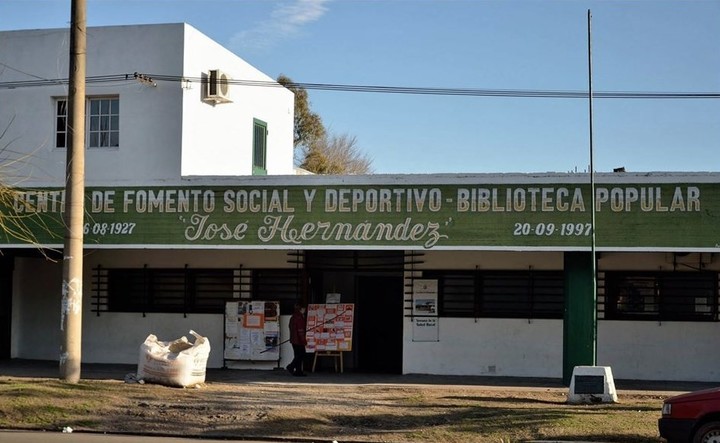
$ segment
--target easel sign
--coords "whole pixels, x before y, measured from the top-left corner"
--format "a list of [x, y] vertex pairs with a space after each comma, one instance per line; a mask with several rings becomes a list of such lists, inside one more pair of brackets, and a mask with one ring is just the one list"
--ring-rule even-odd
[[438, 314], [437, 304], [438, 298], [438, 280], [428, 279], [419, 279], [413, 281], [413, 299], [412, 303], [413, 311], [413, 341], [422, 342], [435, 342], [439, 341]]
[[354, 317], [354, 304], [312, 304], [308, 305], [307, 316], [307, 343], [306, 350], [310, 352], [337, 351], [343, 352], [352, 350], [352, 336]]

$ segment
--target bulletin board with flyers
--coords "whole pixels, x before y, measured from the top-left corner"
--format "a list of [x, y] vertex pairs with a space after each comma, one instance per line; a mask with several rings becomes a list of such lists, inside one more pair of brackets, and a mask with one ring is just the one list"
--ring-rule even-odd
[[308, 305], [307, 314], [307, 344], [306, 348], [308, 352], [341, 351], [352, 351], [352, 338], [354, 315], [354, 304], [340, 304], [312, 304]]
[[280, 320], [279, 303], [272, 301], [234, 301], [226, 303], [225, 316], [224, 360], [271, 361], [280, 361]]

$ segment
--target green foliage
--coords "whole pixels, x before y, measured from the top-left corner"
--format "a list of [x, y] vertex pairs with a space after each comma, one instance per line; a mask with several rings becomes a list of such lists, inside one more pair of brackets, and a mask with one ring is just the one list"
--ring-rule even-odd
[[309, 147], [326, 136], [326, 130], [320, 116], [312, 111], [307, 91], [302, 87], [297, 85], [288, 77], [281, 74], [276, 81], [295, 94], [294, 110], [294, 145], [296, 148], [301, 147]]

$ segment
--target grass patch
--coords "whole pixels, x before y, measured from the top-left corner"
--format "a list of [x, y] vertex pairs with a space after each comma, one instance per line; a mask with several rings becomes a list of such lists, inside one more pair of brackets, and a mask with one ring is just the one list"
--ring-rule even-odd
[[91, 416], [103, 407], [105, 386], [85, 382], [75, 385], [52, 380], [32, 381], [25, 381], [5, 380], [0, 382], [0, 428], [55, 429], [68, 422], [79, 423], [89, 426], [99, 421]]
[[659, 442], [657, 424], [663, 396], [622, 395], [620, 404], [583, 406], [565, 404], [562, 389], [533, 390], [504, 392], [480, 386], [433, 386], [298, 384], [285, 381], [274, 383], [210, 383], [199, 389], [180, 389], [154, 385], [125, 384], [117, 381], [97, 381], [68, 384], [55, 380], [8, 379], [0, 381], [0, 427], [12, 429], [37, 429], [56, 430], [65, 426], [98, 432], [147, 433], [192, 437], [298, 437], [377, 442], [515, 442], [531, 440], [571, 440], [634, 443]]

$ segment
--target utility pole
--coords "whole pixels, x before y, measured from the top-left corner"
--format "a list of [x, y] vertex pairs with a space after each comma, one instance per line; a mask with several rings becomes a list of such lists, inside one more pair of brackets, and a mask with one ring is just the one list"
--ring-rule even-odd
[[65, 230], [63, 260], [62, 300], [61, 305], [61, 324], [62, 340], [59, 359], [60, 379], [67, 382], [76, 383], [80, 380], [81, 365], [82, 313], [83, 252], [83, 235], [85, 180], [84, 172], [85, 154], [85, 95], [86, 67], [86, 0], [71, 0], [71, 14], [69, 60], [69, 86], [67, 131], [68, 137], [66, 159], [66, 201], [64, 217]]

